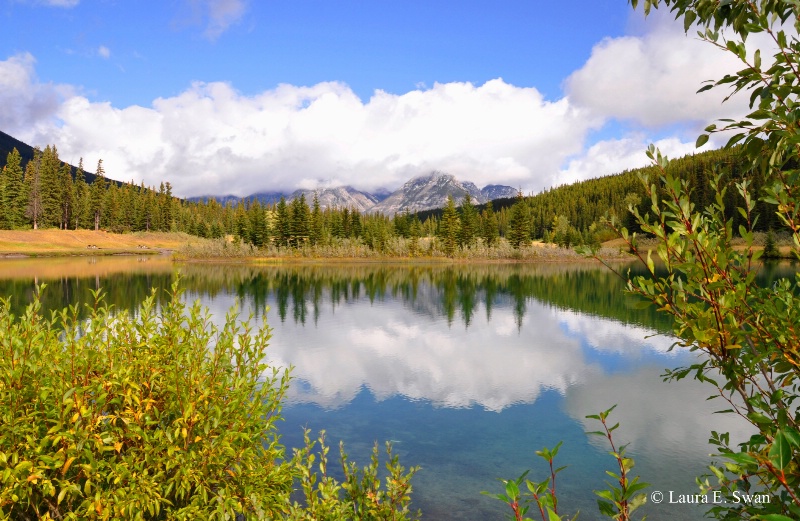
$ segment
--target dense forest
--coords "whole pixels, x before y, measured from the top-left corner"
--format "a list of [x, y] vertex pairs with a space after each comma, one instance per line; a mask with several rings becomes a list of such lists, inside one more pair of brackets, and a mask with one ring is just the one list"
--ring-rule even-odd
[[[615, 216], [631, 229], [637, 228], [627, 209], [632, 206], [646, 214], [650, 205], [642, 181], [655, 182], [656, 171], [651, 168], [639, 169], [550, 189], [533, 196], [502, 199], [482, 205], [474, 205], [467, 195], [463, 201], [449, 200], [446, 208], [414, 214], [403, 213], [392, 216], [365, 214], [350, 208], [321, 208], [316, 196], [309, 202], [304, 196], [287, 202], [284, 198], [272, 205], [263, 205], [256, 200], [222, 204], [214, 200], [190, 202], [174, 197], [169, 181], [154, 187], [107, 180], [101, 159], [93, 176], [85, 173], [82, 162], [75, 168], [60, 160], [55, 146], [48, 146], [43, 150], [33, 149], [32, 157], [26, 163], [16, 148], [9, 152], [0, 175], [0, 229], [56, 228], [105, 230], [120, 233], [143, 231], [180, 231], [207, 238], [232, 237], [255, 246], [301, 247], [332, 244], [345, 239], [355, 240], [382, 252], [389, 240], [400, 237], [414, 241], [422, 237], [437, 237], [442, 250], [447, 254], [480, 243], [490, 247], [502, 237], [517, 248], [537, 238], [565, 246], [598, 242], [611, 237], [601, 224], [606, 216]], [[760, 191], [763, 180], [757, 173], [745, 172], [733, 150], [717, 150], [689, 156], [673, 161], [670, 166], [674, 174], [688, 180], [692, 190], [692, 200], [699, 209], [711, 203], [709, 181], [718, 171], [725, 172], [724, 180], [729, 181], [748, 177], [755, 192]], [[774, 223], [774, 211], [759, 202], [757, 230], [770, 229]], [[726, 193], [726, 205], [737, 230], [741, 217], [735, 210], [739, 195], [732, 189]]]

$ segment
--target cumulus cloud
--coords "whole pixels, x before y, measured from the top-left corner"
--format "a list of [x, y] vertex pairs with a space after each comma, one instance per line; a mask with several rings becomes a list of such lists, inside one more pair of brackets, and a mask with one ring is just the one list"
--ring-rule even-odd
[[638, 132], [623, 138], [599, 141], [591, 146], [577, 157], [570, 160], [566, 166], [559, 172], [557, 185], [569, 184], [582, 180], [595, 178], [649, 165], [650, 161], [647, 157], [645, 151], [650, 144], [654, 144], [665, 156], [672, 158], [681, 157], [696, 151], [702, 151], [715, 148], [717, 140], [711, 140], [698, 150], [694, 141], [685, 142], [678, 138], [668, 138], [654, 141], [647, 138], [645, 134]]
[[[565, 88], [573, 102], [593, 110], [600, 116], [630, 121], [651, 128], [680, 123], [693, 122], [701, 127], [720, 117], [734, 117], [744, 114], [747, 108], [747, 97], [735, 96], [723, 104], [723, 99], [731, 92], [721, 87], [698, 95], [694, 94], [706, 80], [720, 78], [741, 68], [741, 63], [730, 54], [700, 40], [690, 32], [688, 37], [683, 31], [683, 27], [667, 15], [655, 16], [644, 35], [605, 39], [594, 47], [591, 56], [584, 66], [567, 78]], [[759, 40], [757, 34], [748, 41]]]
[[[23, 53], [0, 63], [4, 70], [0, 122], [5, 130], [37, 145], [56, 143], [65, 158], [84, 157], [89, 166], [102, 157], [110, 177], [154, 184], [169, 179], [178, 195], [228, 194], [248, 195], [254, 192], [350, 184], [358, 189], [397, 188], [411, 177], [439, 169], [480, 185], [507, 184], [528, 192], [647, 165], [644, 150], [654, 137], [676, 127], [676, 137], [661, 139], [656, 144], [672, 158], [693, 152], [697, 130], [717, 118], [742, 114], [747, 96], [738, 96], [722, 105], [723, 88], [695, 95], [703, 79], [719, 77], [737, 67], [725, 53], [685, 35], [674, 21], [657, 18], [644, 34], [604, 40], [596, 45], [588, 62], [565, 81], [565, 97], [548, 101], [536, 88], [514, 86], [498, 78], [479, 85], [458, 82], [440, 83], [399, 94], [377, 91], [367, 100], [360, 99], [345, 83], [325, 82], [310, 86], [283, 85], [247, 96], [229, 84], [196, 82], [176, 96], [155, 99], [149, 106], [120, 107], [67, 93], [66, 87], [40, 83], [35, 77], [33, 56]], [[194, 8], [204, 10], [211, 32], [223, 30], [242, 16], [247, 6], [242, 0], [189, 0]], [[614, 135], [601, 141], [590, 141], [609, 123], [617, 126]], [[722, 145], [725, 137], [719, 137], [707, 146]], [[100, 46], [98, 55], [110, 55], [110, 50]]]
[[58, 112], [59, 125], [54, 125], [49, 140], [59, 143], [59, 151], [86, 157], [90, 165], [102, 156], [108, 174], [123, 179], [144, 179], [147, 184], [169, 179], [181, 195], [228, 192], [244, 195], [260, 190], [289, 189], [321, 183], [350, 184], [362, 189], [398, 186], [411, 177], [438, 168], [482, 185], [500, 182], [533, 190], [549, 186], [565, 159], [580, 152], [586, 133], [601, 122], [566, 100], [546, 101], [536, 89], [515, 87], [498, 78], [479, 86], [468, 83], [437, 84], [427, 90], [416, 90], [400, 95], [378, 91], [365, 103], [344, 83], [322, 83], [309, 87], [286, 85], [247, 97], [226, 83], [197, 83], [176, 97], [155, 99], [151, 107], [132, 106], [122, 109], [76, 96], [65, 101]]
[[62, 100], [72, 95], [73, 90], [67, 86], [39, 82], [35, 72], [35, 58], [29, 53], [20, 53], [0, 62], [0, 129], [13, 135], [35, 139], [42, 133], [48, 134], [53, 128], [53, 121], [59, 110]]

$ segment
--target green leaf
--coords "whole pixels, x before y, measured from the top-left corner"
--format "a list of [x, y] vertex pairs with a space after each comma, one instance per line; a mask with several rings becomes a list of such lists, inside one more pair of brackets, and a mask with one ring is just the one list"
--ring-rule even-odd
[[781, 430], [779, 430], [776, 434], [769, 452], [769, 456], [770, 460], [775, 467], [781, 470], [787, 467], [791, 461], [792, 452], [790, 444]]
[[696, 143], [696, 148], [700, 148], [701, 147], [708, 142], [709, 138], [709, 134], [702, 134], [697, 138]]

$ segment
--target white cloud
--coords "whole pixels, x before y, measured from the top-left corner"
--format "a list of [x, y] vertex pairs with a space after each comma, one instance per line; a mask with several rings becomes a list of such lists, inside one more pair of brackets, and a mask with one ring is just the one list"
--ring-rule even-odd
[[575, 158], [570, 160], [566, 167], [559, 172], [557, 185], [569, 184], [582, 180], [589, 179], [622, 172], [626, 170], [647, 166], [652, 163], [647, 157], [645, 152], [648, 146], [652, 143], [665, 155], [670, 158], [678, 158], [694, 152], [716, 148], [716, 141], [712, 140], [699, 149], [695, 148], [695, 141], [685, 142], [677, 138], [667, 138], [653, 142], [640, 132], [623, 138], [599, 141]]
[[261, 190], [290, 189], [323, 181], [371, 189], [382, 186], [397, 187], [412, 176], [438, 168], [482, 185], [500, 182], [533, 190], [549, 186], [565, 159], [580, 152], [586, 133], [601, 123], [565, 99], [547, 102], [536, 89], [515, 87], [498, 78], [479, 86], [468, 83], [437, 84], [427, 90], [416, 90], [400, 95], [378, 91], [364, 103], [343, 83], [323, 83], [308, 87], [285, 85], [251, 96], [242, 95], [226, 83], [197, 83], [176, 97], [156, 99], [151, 107], [116, 108], [107, 103], [94, 103], [83, 97], [71, 97], [60, 107], [58, 123], [47, 138], [69, 157], [84, 156], [91, 165], [102, 156], [109, 176], [154, 184], [168, 178], [180, 195], [231, 192], [243, 195]]
[[110, 49], [107, 47], [103, 45], [101, 45], [97, 50], [98, 55], [102, 57], [103, 58], [107, 59], [110, 57], [111, 53]]
[[36, 138], [39, 134], [52, 132], [55, 117], [63, 99], [72, 95], [72, 90], [69, 86], [40, 83], [35, 72], [35, 58], [29, 53], [20, 53], [0, 62], [0, 129], [17, 137]]
[[204, 36], [210, 40], [215, 40], [223, 33], [240, 20], [244, 15], [247, 9], [247, 0], [188, 0], [192, 11], [192, 24], [200, 24], [205, 25]]
[[[736, 96], [723, 104], [721, 100], [731, 92], [722, 87], [696, 95], [697, 90], [709, 79], [718, 79], [741, 68], [742, 64], [730, 54], [698, 39], [691, 30], [688, 37], [683, 31], [682, 25], [667, 15], [654, 17], [647, 26], [649, 31], [642, 36], [629, 36], [605, 39], [594, 47], [591, 56], [584, 66], [572, 74], [565, 82], [565, 88], [574, 103], [593, 109], [600, 116], [629, 121], [652, 128], [679, 123], [693, 122], [701, 127], [720, 117], [735, 117], [743, 114], [747, 108], [747, 96]], [[758, 35], [752, 35], [749, 42], [758, 41]]]
[[[9, 84], [1, 94], [0, 124], [14, 135], [37, 145], [55, 143], [66, 160], [84, 157], [89, 166], [102, 157], [110, 177], [154, 184], [169, 179], [179, 196], [231, 193], [245, 195], [259, 191], [348, 184], [360, 189], [396, 188], [413, 176], [440, 169], [480, 185], [499, 183], [522, 188], [525, 192], [613, 173], [647, 164], [644, 151], [655, 135], [676, 127], [685, 132], [656, 142], [672, 158], [693, 152], [696, 130], [717, 118], [743, 112], [746, 95], [720, 105], [721, 91], [694, 95], [702, 80], [720, 76], [733, 68], [726, 54], [686, 36], [674, 21], [656, 18], [644, 35], [610, 39], [597, 44], [588, 62], [565, 81], [566, 97], [547, 101], [536, 88], [514, 86], [498, 78], [481, 85], [455, 82], [424, 87], [399, 95], [377, 90], [369, 100], [362, 100], [346, 85], [330, 81], [310, 86], [284, 85], [246, 96], [227, 83], [195, 83], [177, 96], [155, 99], [151, 106], [118, 107], [66, 93], [67, 87], [39, 83], [34, 74], [34, 57], [25, 53], [0, 63], [0, 68], [13, 69], [0, 80]], [[189, 0], [195, 9], [204, 9], [211, 28], [225, 29], [245, 12], [244, 1]], [[589, 142], [593, 132], [616, 120], [617, 134], [598, 142]], [[101, 46], [97, 54], [110, 56], [110, 50]], [[708, 145], [721, 145], [722, 135]]]

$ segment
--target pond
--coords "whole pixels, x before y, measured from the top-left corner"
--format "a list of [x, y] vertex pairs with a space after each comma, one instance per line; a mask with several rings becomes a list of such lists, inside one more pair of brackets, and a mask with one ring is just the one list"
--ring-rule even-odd
[[[290, 448], [302, 445], [302, 427], [325, 431], [332, 446], [343, 440], [351, 461], [366, 465], [373, 443], [391, 441], [403, 465], [423, 467], [413, 480], [413, 507], [422, 509], [424, 519], [503, 519], [506, 509], [480, 491], [501, 492], [497, 478], [515, 478], [529, 468], [535, 481], [546, 477], [546, 468], [534, 451], [563, 442], [556, 464], [567, 466], [557, 481], [561, 513], [581, 512], [580, 519], [599, 519], [593, 491], [605, 487], [606, 473], [616, 465], [602, 439], [585, 435], [601, 426], [585, 417], [618, 404], [611, 418], [621, 423], [615, 441], [626, 444], [637, 465], [633, 472], [665, 495], [696, 494], [695, 477], [706, 472], [712, 450], [707, 441], [711, 429], [732, 432], [732, 440], [746, 436], [748, 427], [730, 415], [713, 415], [718, 405], [705, 399], [714, 390], [692, 381], [663, 383], [663, 370], [690, 364], [695, 356], [679, 348], [670, 351], [669, 322], [650, 309], [639, 309], [623, 292], [624, 280], [594, 264], [404, 265], [363, 264], [256, 266], [208, 264], [177, 265], [162, 257], [121, 258], [17, 259], [0, 262], [0, 295], [10, 295], [17, 311], [30, 299], [35, 283], [46, 282], [44, 304], [51, 309], [91, 300], [90, 290], [102, 287], [110, 304], [134, 312], [151, 288], [167, 289], [180, 269], [187, 300], [200, 300], [219, 321], [234, 304], [261, 325], [263, 315], [273, 331], [269, 352], [271, 364], [292, 368], [293, 379], [280, 426], [284, 444]], [[650, 520], [702, 519], [703, 507], [673, 504], [647, 504], [644, 510]], [[766, 274], [772, 278], [793, 268], [788, 267]]]

